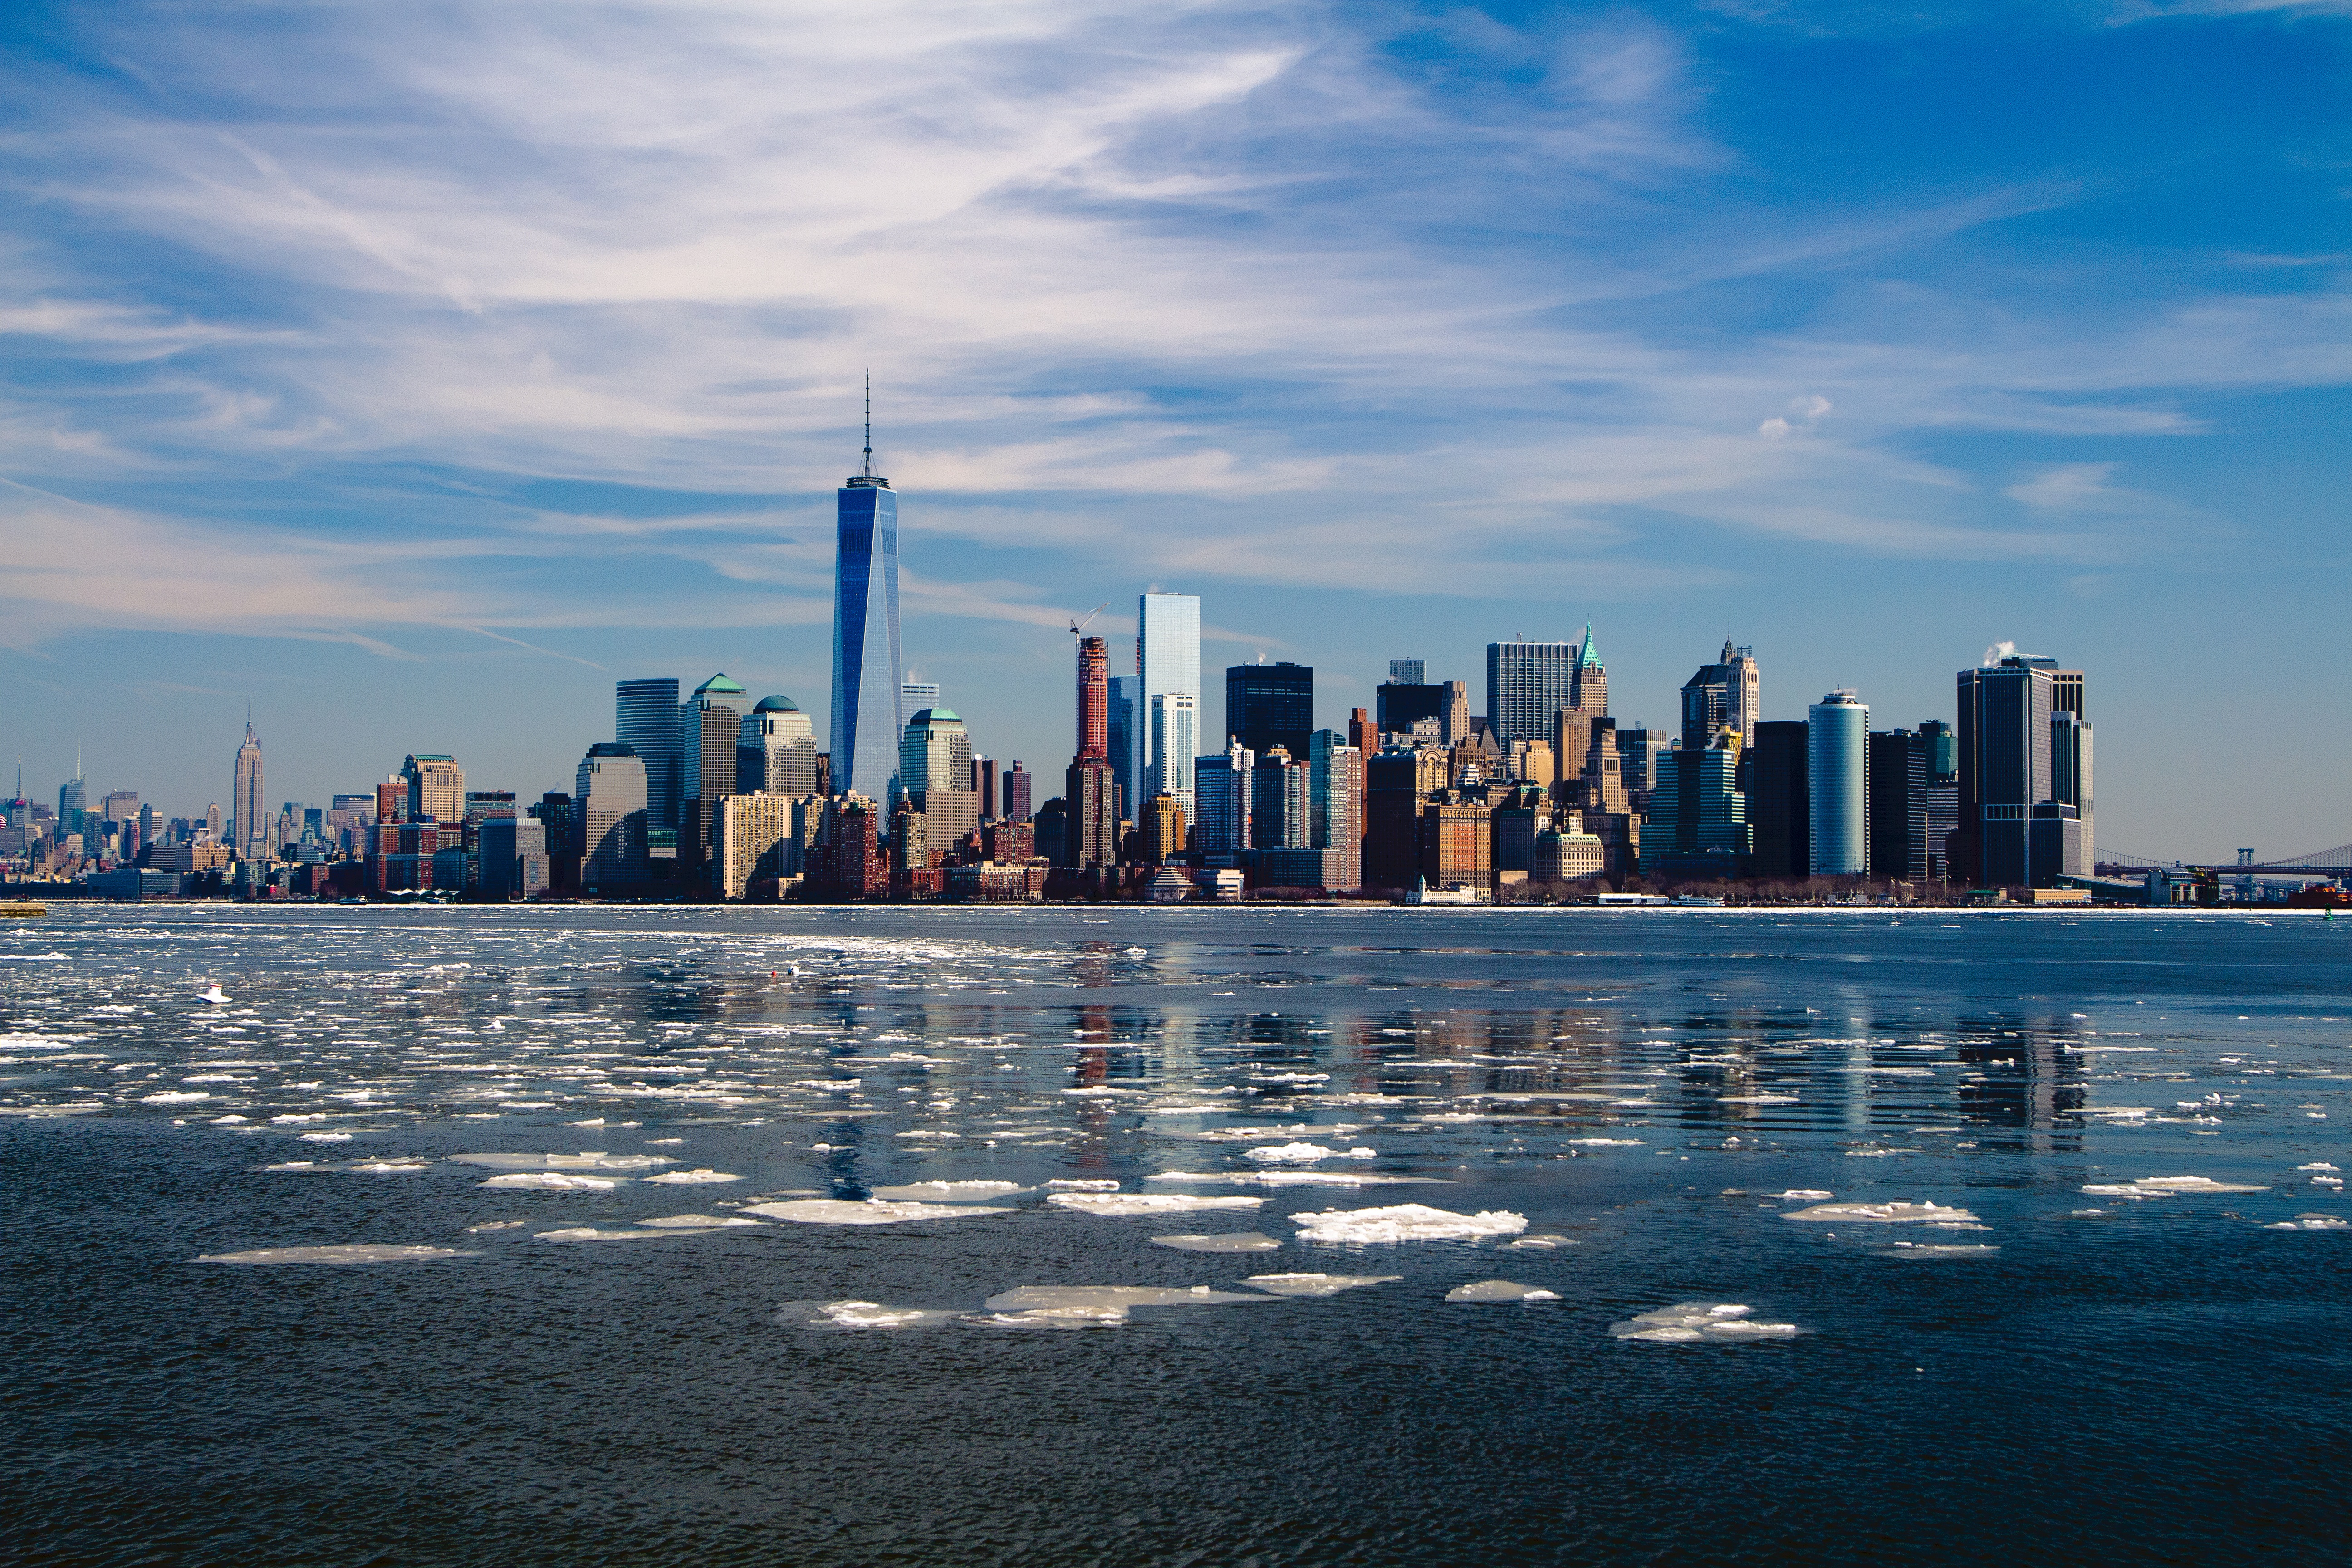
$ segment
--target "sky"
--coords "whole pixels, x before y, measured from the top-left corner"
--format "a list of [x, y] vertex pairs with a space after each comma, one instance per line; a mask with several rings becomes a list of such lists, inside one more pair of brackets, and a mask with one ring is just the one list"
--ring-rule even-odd
[[2086, 669], [2101, 849], [2159, 858], [2294, 854], [2352, 841], [2344, 646], [2352, 384], [2352, 2], [1494, 5], [657, 0], [16, 4], [0, 26], [0, 768], [22, 753], [27, 794], [52, 800], [79, 746], [91, 792], [133, 788], [171, 816], [225, 801], [249, 700], [276, 802], [367, 789], [415, 750], [454, 752], [474, 788], [568, 789], [585, 746], [611, 737], [615, 679], [725, 673], [825, 717], [835, 488], [859, 466], [861, 376], [874, 375], [877, 465], [899, 489], [906, 657], [993, 756], [1057, 776], [1070, 750], [1071, 619], [1097, 606], [1123, 670], [1144, 588], [1201, 595], [1208, 729], [1227, 665], [1263, 657], [1316, 666], [1318, 722], [1341, 726], [1400, 656], [1482, 691], [1486, 642], [1596, 635], [1620, 722], [1673, 723], [1678, 686], [1727, 639], [1755, 647], [1768, 720], [1853, 687], [1880, 728], [1953, 716], [1955, 674], [2002, 642]]

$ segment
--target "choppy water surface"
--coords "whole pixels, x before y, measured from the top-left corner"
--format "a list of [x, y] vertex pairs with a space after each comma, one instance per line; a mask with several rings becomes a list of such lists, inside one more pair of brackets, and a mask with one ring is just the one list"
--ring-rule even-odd
[[2341, 1560], [2352, 1250], [2346, 922], [2152, 915], [1794, 916], [1693, 912], [66, 909], [0, 932], [0, 1121], [11, 1297], [5, 1503], [13, 1560], [47, 1563], [1342, 1563]]

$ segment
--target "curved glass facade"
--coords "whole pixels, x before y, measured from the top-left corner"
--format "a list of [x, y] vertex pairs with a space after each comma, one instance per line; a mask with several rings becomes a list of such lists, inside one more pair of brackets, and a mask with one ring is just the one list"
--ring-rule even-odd
[[1816, 875], [1862, 875], [1867, 873], [1869, 847], [1867, 784], [1868, 707], [1852, 691], [1833, 691], [1808, 710], [1808, 781], [1811, 873]]
[[835, 788], [887, 801], [905, 717], [901, 712], [903, 676], [898, 609], [898, 573], [896, 497], [886, 479], [859, 477], [838, 490], [835, 591], [829, 740]]

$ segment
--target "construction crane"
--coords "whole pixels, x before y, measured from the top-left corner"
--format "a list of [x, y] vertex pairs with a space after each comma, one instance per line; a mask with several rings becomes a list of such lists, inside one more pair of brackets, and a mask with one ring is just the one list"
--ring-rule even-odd
[[1084, 628], [1108, 605], [1107, 601], [1097, 605], [1082, 619], [1073, 619], [1068, 628], [1074, 637], [1083, 636]]

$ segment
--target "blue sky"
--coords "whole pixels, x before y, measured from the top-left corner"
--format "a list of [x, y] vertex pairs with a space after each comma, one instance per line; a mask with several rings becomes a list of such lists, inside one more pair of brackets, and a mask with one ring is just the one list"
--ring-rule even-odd
[[2294, 853], [2352, 839], [2342, 644], [2352, 345], [2352, 4], [1707, 5], [1566, 6], [648, 4], [17, 5], [0, 24], [0, 751], [49, 795], [81, 742], [93, 789], [134, 788], [176, 815], [224, 798], [248, 696], [268, 751], [270, 797], [313, 801], [383, 778], [413, 749], [456, 752], [476, 787], [567, 788], [581, 751], [610, 734], [614, 679], [719, 671], [824, 709], [834, 486], [856, 466], [859, 374], [876, 374], [878, 464], [900, 487], [908, 655], [992, 754], [1057, 773], [1068, 752], [1069, 616], [1107, 599], [1115, 637], [1150, 584], [1203, 595], [1208, 671], [1262, 654], [1318, 666], [1320, 719], [1338, 723], [1402, 654], [1479, 687], [1487, 640], [1597, 631], [1620, 718], [1670, 722], [1678, 684], [1728, 636], [1758, 649], [1769, 719], [1852, 685], [1882, 726], [1951, 715], [1954, 672], [2004, 640], [2088, 669], [2102, 847], [2147, 854]]

